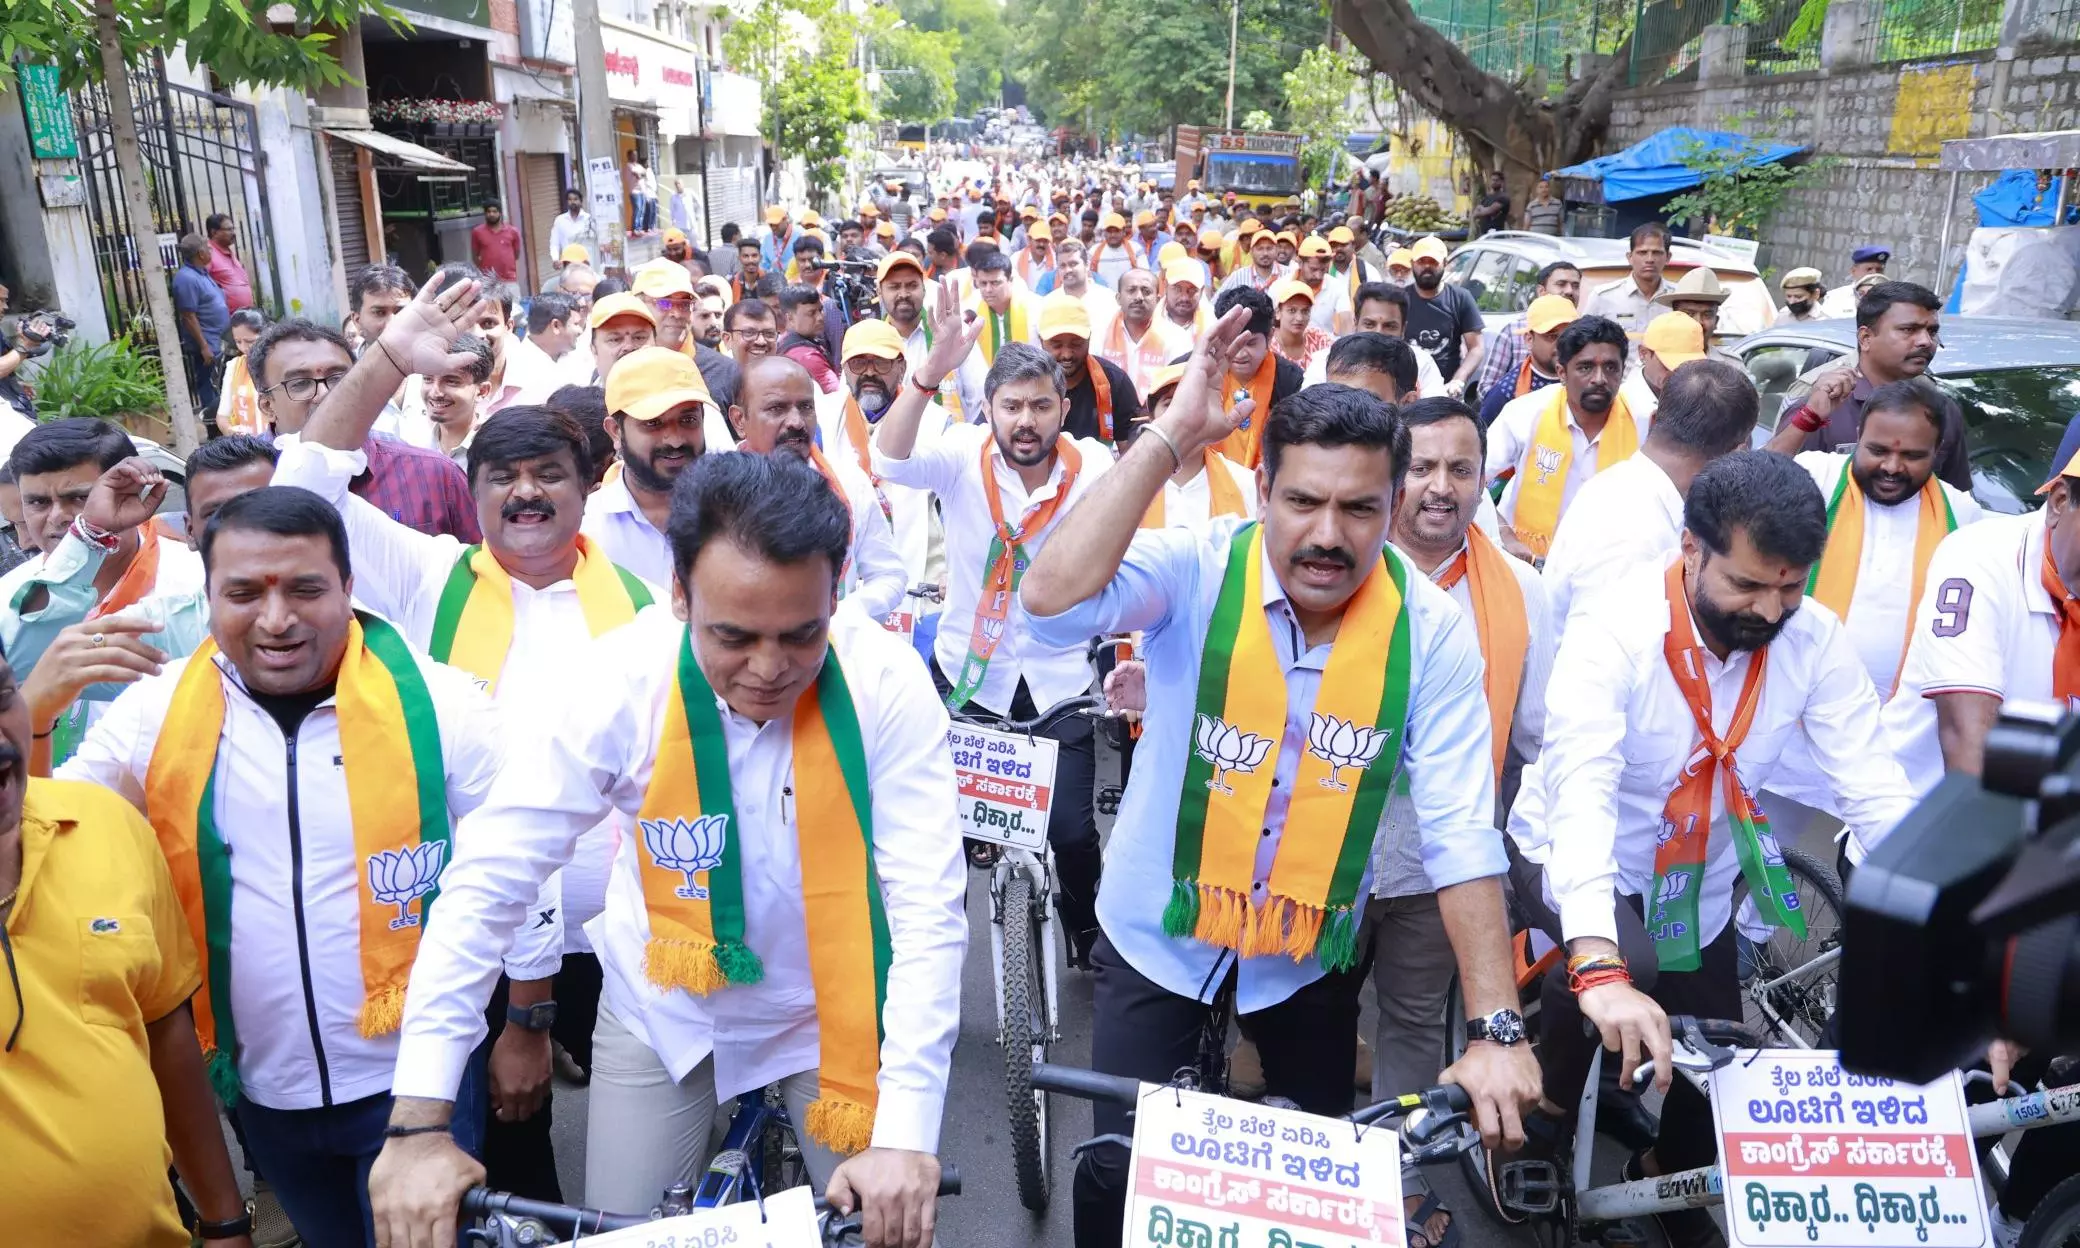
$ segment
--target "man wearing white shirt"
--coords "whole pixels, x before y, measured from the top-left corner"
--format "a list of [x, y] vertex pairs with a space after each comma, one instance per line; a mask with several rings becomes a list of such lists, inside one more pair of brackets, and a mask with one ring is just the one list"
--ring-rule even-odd
[[599, 257], [599, 231], [595, 219], [585, 208], [585, 197], [580, 190], [573, 188], [565, 193], [565, 211], [553, 219], [550, 232], [550, 256], [560, 261], [569, 259], [565, 252], [573, 245], [585, 247], [587, 253], [586, 263], [595, 263]]
[[[1540, 755], [1545, 713], [1545, 692], [1557, 639], [1538, 572], [1508, 554], [1475, 524], [1483, 498], [1484, 433], [1471, 407], [1457, 399], [1419, 399], [1398, 411], [1410, 443], [1389, 539], [1415, 569], [1444, 591], [1470, 623], [1481, 650], [1497, 799], [1494, 822], [1499, 828], [1523, 768]], [[1455, 969], [1437, 892], [1425, 872], [1416, 806], [1411, 795], [1397, 791], [1387, 798], [1382, 836], [1373, 851], [1373, 886], [1366, 916], [1379, 1009], [1373, 1043], [1373, 1088], [1381, 1094], [1435, 1083], [1443, 1050], [1445, 1002]]]
[[909, 649], [870, 621], [831, 612], [847, 542], [847, 512], [812, 467], [789, 455], [713, 455], [694, 466], [675, 494], [673, 608], [652, 607], [613, 637], [585, 647], [574, 672], [535, 709], [557, 732], [528, 733], [467, 831], [477, 846], [444, 877], [440, 921], [430, 932], [406, 1011], [389, 1145], [369, 1176], [370, 1199], [390, 1243], [434, 1243], [452, 1234], [461, 1193], [483, 1175], [437, 1128], [448, 1119], [461, 1064], [479, 1035], [500, 949], [524, 923], [529, 899], [588, 829], [617, 812], [640, 829], [622, 843], [604, 912], [591, 925], [606, 976], [590, 1093], [586, 1203], [638, 1214], [702, 1166], [719, 1103], [778, 1082], [814, 1183], [839, 1210], [861, 1209], [872, 1248], [926, 1248], [932, 1237], [939, 1128], [958, 1017], [965, 892], [945, 716]]
[[559, 387], [568, 383], [567, 368], [583, 330], [582, 319], [569, 296], [558, 293], [536, 294], [528, 307], [528, 336], [509, 345], [506, 380], [517, 388], [513, 399], [514, 405], [540, 405]]
[[[1268, 1090], [1316, 1113], [1345, 1112], [1355, 1051], [1364, 903], [1387, 790], [1404, 768], [1422, 831], [1422, 862], [1449, 929], [1478, 1038], [1449, 1077], [1469, 1089], [1484, 1137], [1519, 1142], [1518, 1110], [1535, 1099], [1535, 1068], [1515, 1012], [1500, 880], [1506, 864], [1494, 818], [1489, 719], [1473, 626], [1385, 543], [1406, 439], [1387, 404], [1351, 387], [1316, 386], [1275, 405], [1263, 426], [1258, 522], [1222, 517], [1205, 540], [1187, 530], [1134, 528], [1184, 458], [1220, 441], [1239, 420], [1214, 394], [1250, 313], [1236, 308], [1202, 344], [1164, 417], [1147, 428], [1034, 564], [1018, 594], [1029, 630], [1058, 645], [1093, 633], [1141, 630], [1153, 674], [1137, 760], [1108, 851], [1108, 886], [1101, 894], [1092, 1066], [1107, 1073], [1150, 1079], [1192, 1062], [1209, 1004], [1232, 983], [1234, 1005], [1261, 1051]], [[1126, 1149], [1106, 1144], [1085, 1154], [1074, 1183], [1078, 1246], [1117, 1243], [1127, 1186]], [[1093, 1122], [1099, 1134], [1123, 1130], [1127, 1111], [1098, 1105]]]
[[1115, 292], [1091, 279], [1085, 246], [1080, 239], [1071, 237], [1059, 241], [1055, 247], [1055, 266], [1052, 290], [1071, 294], [1084, 301], [1094, 325], [1105, 325], [1119, 311]]
[[1960, 529], [1942, 541], [1928, 567], [1899, 682], [1883, 713], [1887, 735], [1920, 795], [1935, 785], [1945, 769], [1980, 775], [1986, 738], [2006, 701], [2052, 703], [2067, 709], [2080, 697], [2080, 664], [2073, 661], [2080, 637], [2080, 610], [2067, 586], [2080, 583], [2080, 455], [2074, 455], [2040, 491], [2045, 506], [2029, 514], [1992, 517]]
[[1203, 292], [1212, 288], [1210, 271], [1203, 260], [1172, 260], [1163, 270], [1162, 303], [1158, 323], [1174, 332], [1188, 351], [1211, 328], [1214, 318], [1210, 304], [1203, 299]]
[[[1089, 690], [1088, 637], [1068, 644], [1038, 641], [1027, 634], [1011, 603], [1024, 566], [1044, 547], [1067, 511], [1112, 467], [1114, 456], [1106, 444], [1064, 435], [1066, 383], [1056, 362], [1038, 348], [1012, 342], [999, 354], [985, 384], [989, 424], [955, 426], [930, 442], [916, 437], [930, 394], [970, 348], [983, 326], [963, 324], [951, 292], [942, 288], [933, 320], [934, 344], [912, 387], [899, 394], [874, 434], [872, 469], [888, 483], [930, 490], [940, 500], [946, 540], [947, 589], [931, 667], [948, 708], [1025, 719]], [[1095, 779], [1095, 746], [1091, 721], [1070, 715], [1048, 734], [1059, 743], [1055, 815], [1047, 828], [1059, 871], [1058, 905], [1068, 937], [1070, 965], [1083, 966], [1096, 928], [1094, 905], [1102, 856], [1091, 796]]]
[[[882, 260], [877, 267], [877, 295], [883, 311], [879, 319], [895, 329], [903, 341], [908, 373], [915, 373], [930, 350], [932, 332], [924, 314], [928, 300], [935, 297], [939, 285], [926, 276], [923, 263], [907, 250], [897, 249]], [[949, 389], [942, 397], [956, 413], [979, 413], [982, 409], [981, 395], [982, 379], [987, 370], [972, 354], [949, 380]]]
[[1136, 268], [1125, 271], [1114, 288], [1119, 310], [1092, 339], [1092, 351], [1126, 372], [1138, 389], [1144, 387], [1156, 372], [1191, 350], [1191, 339], [1156, 315], [1158, 304], [1156, 275], [1145, 269]]
[[1004, 347], [1015, 342], [1038, 347], [1038, 301], [1015, 288], [1009, 257], [994, 248], [972, 248], [968, 266], [975, 293], [965, 302], [983, 330], [972, 353], [975, 361], [968, 366], [988, 371]]
[[666, 533], [671, 512], [671, 487], [680, 473], [708, 450], [706, 426], [710, 398], [692, 358], [664, 347], [643, 347], [617, 362], [606, 381], [607, 425], [623, 471], [587, 498], [583, 530], [614, 562], [654, 585], [671, 582], [671, 549]]
[[1398, 406], [1405, 401], [1417, 401], [1418, 360], [1428, 357], [1403, 339], [1376, 332], [1360, 331], [1341, 336], [1323, 353], [1322, 374], [1309, 384], [1332, 382], [1366, 390], [1386, 402]]
[[[904, 570], [906, 587], [939, 580], [944, 568], [933, 571], [930, 557], [936, 520], [930, 491], [885, 482], [873, 473], [871, 461], [872, 433], [905, 387], [910, 369], [905, 344], [887, 320], [867, 317], [848, 330], [843, 348], [844, 402], [834, 410], [826, 408], [822, 423], [823, 446], [833, 455], [850, 460], [871, 483], [892, 528], [896, 550]], [[928, 402], [917, 437], [928, 442], [959, 422], [935, 395]], [[906, 601], [888, 623], [893, 630], [909, 635], [915, 627], [914, 606]]]
[[[317, 1246], [371, 1241], [358, 1174], [379, 1152], [391, 1101], [399, 1019], [440, 864], [468, 857], [474, 846], [450, 828], [483, 800], [503, 756], [498, 714], [468, 676], [418, 655], [389, 623], [352, 607], [346, 536], [337, 511], [305, 490], [267, 486], [227, 500], [205, 528], [200, 545], [209, 585], [211, 643], [131, 686], [92, 729], [57, 778], [93, 782], [122, 794], [152, 820], [176, 879], [215, 878], [181, 890], [187, 920], [218, 951], [195, 998], [198, 1035], [218, 1088], [235, 1088], [245, 1147], [292, 1219]], [[552, 974], [560, 941], [495, 948], [490, 964], [524, 982]], [[456, 1147], [475, 1148], [482, 1135], [482, 1092], [469, 1090], [455, 1116]]]
[[1663, 565], [1680, 550], [1684, 497], [1696, 476], [1709, 462], [1749, 447], [1760, 405], [1756, 390], [1741, 368], [1725, 360], [1699, 360], [1680, 366], [1667, 382], [1660, 412], [1636, 454], [1604, 470], [1586, 484], [1570, 506], [1571, 523], [1558, 534], [1541, 567], [1556, 635], [1563, 631], [1578, 600], [1615, 579], [1630, 565], [1646, 561]]
[[[1254, 473], [1208, 447], [1200, 455], [1187, 457], [1165, 482], [1160, 498], [1151, 503], [1140, 524], [1144, 528], [1183, 527], [1205, 537], [1214, 521], [1226, 515], [1252, 519], [1257, 515], [1257, 491]], [[1145, 416], [1132, 430], [1135, 437], [1167, 411], [1188, 366], [1174, 363], [1158, 371], [1152, 380], [1156, 390], [1149, 398]]]
[[1089, 270], [1100, 284], [1116, 290], [1120, 276], [1134, 268], [1145, 268], [1145, 257], [1140, 254], [1128, 236], [1126, 219], [1116, 212], [1106, 212], [1100, 222], [1100, 237], [1091, 243], [1087, 261]]
[[736, 404], [731, 409], [732, 424], [744, 434], [739, 449], [760, 454], [789, 453], [813, 463], [852, 515], [851, 542], [839, 582], [840, 599], [880, 623], [901, 604], [909, 583], [894, 543], [890, 517], [884, 513], [872, 482], [850, 457], [834, 454], [827, 457], [817, 446], [819, 431], [817, 390], [806, 369], [786, 356], [761, 358], [744, 372]]
[[[1763, 921], [1803, 932], [1803, 920], [1774, 836], [1750, 796], [1769, 783], [1787, 741], [1802, 731], [1860, 849], [1875, 844], [1911, 806], [1910, 786], [1879, 730], [1878, 701], [1853, 647], [1830, 611], [1802, 606], [1804, 587], [1826, 539], [1825, 506], [1809, 476], [1786, 456], [1741, 451], [1699, 472], [1685, 500], [1682, 554], [1666, 563], [1636, 566], [1577, 610], [1578, 625], [1564, 634], [1549, 683], [1543, 753], [1526, 773], [1508, 830], [1525, 863], [1517, 890], [1548, 935], [1567, 946], [1570, 959], [1546, 981], [1541, 1008], [1546, 1100], [1536, 1134], [1564, 1141], [1564, 1107], [1576, 1105], [1597, 1039], [1583, 1034], [1586, 1017], [1606, 1048], [1623, 1050], [1622, 1087], [1645, 1050], [1655, 1060], [1657, 1088], [1667, 1093], [1657, 1146], [1628, 1161], [1625, 1175], [1635, 1179], [1711, 1163], [1717, 1152], [1710, 1109], [1687, 1082], [1670, 1083], [1669, 1013], [1736, 1018], [1741, 1007], [1732, 901], [1737, 877], [1746, 876]], [[1705, 1242], [1708, 1214], [1660, 1219], [1674, 1243]]]
[[1317, 235], [1310, 234], [1299, 243], [1294, 276], [1312, 291], [1310, 325], [1331, 333], [1345, 332], [1350, 326], [1351, 314], [1347, 301], [1348, 291], [1344, 286], [1328, 281], [1328, 270], [1334, 251], [1327, 240]]
[[1657, 410], [1661, 392], [1673, 370], [1693, 360], [1705, 358], [1708, 353], [1705, 329], [1696, 319], [1683, 312], [1663, 312], [1648, 323], [1637, 344], [1637, 365], [1620, 386], [1619, 395], [1633, 414], [1651, 418]]
[[[1830, 504], [1828, 548], [1813, 576], [1808, 593], [1836, 614], [1881, 698], [1889, 697], [1897, 685], [1915, 615], [1936, 551], [1951, 532], [1980, 520], [1981, 508], [1970, 495], [1937, 479], [1935, 465], [1943, 424], [1942, 398], [1928, 382], [1917, 379], [1886, 384], [1874, 392], [1859, 414], [1858, 441], [1849, 453], [1810, 451], [1796, 456]], [[1788, 751], [1784, 774], [1763, 799], [1783, 839], [1796, 844], [1814, 811], [1832, 813], [1825, 788], [1798, 748]]]
[[[1408, 303], [1409, 297], [1405, 289], [1383, 282], [1368, 282], [1359, 287], [1355, 303], [1356, 312], [1350, 332], [1378, 333], [1406, 341]], [[1431, 354], [1411, 345], [1416, 358], [1417, 377], [1413, 393], [1417, 398], [1445, 397], [1444, 380]], [[1326, 357], [1319, 357], [1310, 363], [1305, 384], [1312, 384], [1326, 378]]]
[[1507, 549], [1528, 559], [1546, 555], [1574, 496], [1597, 472], [1632, 455], [1649, 429], [1649, 419], [1632, 413], [1619, 395], [1628, 345], [1624, 330], [1611, 320], [1584, 314], [1562, 331], [1557, 350], [1563, 383], [1510, 400], [1490, 427], [1486, 469], [1490, 480], [1509, 479], [1499, 509], [1510, 530], [1500, 535]]

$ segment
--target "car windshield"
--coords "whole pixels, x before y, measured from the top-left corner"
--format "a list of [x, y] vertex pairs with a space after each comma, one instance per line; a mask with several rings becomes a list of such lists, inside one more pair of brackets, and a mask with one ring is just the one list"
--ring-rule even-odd
[[2035, 491], [2054, 470], [2052, 462], [2069, 418], [2080, 410], [2080, 365], [2002, 370], [1943, 377], [1942, 381], [1959, 399], [1964, 411], [1975, 496], [1993, 510], [2016, 514], [2033, 508], [2039, 503]]
[[1216, 189], [1252, 193], [1284, 194], [1297, 189], [1298, 162], [1287, 159], [1236, 155], [1214, 155], [1208, 159], [1207, 182]]

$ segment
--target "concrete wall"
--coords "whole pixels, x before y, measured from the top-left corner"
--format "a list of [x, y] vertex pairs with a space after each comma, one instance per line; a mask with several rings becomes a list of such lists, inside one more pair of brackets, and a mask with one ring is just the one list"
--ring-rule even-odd
[[[1704, 81], [1677, 82], [1620, 93], [1612, 111], [1608, 148], [1615, 151], [1674, 125], [1731, 130], [1803, 144], [1839, 162], [1815, 184], [1792, 194], [1767, 227], [1759, 263], [1777, 272], [1808, 263], [1820, 268], [1831, 285], [1845, 280], [1850, 250], [1869, 243], [1892, 248], [1892, 274], [1929, 285], [1935, 282], [1952, 175], [1934, 168], [1942, 140], [2080, 126], [2080, 47], [2048, 48], [2032, 37], [1996, 50], [1928, 62], [1859, 65], [1853, 36], [1829, 41], [1826, 69], [1786, 75], [1740, 77], [1738, 54], [1731, 74], [1699, 74]], [[1950, 253], [1942, 273], [1950, 281], [1975, 218], [1970, 196], [1988, 183], [1989, 174], [1962, 176], [1950, 217]], [[1854, 0], [1842, 0], [1843, 21], [1853, 17]]]

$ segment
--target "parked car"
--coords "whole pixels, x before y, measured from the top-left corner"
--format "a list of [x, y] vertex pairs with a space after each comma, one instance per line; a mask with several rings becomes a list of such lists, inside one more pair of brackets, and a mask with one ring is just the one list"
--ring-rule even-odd
[[[2035, 491], [2054, 471], [2052, 460], [2069, 420], [2080, 411], [2080, 324], [2055, 320], [1994, 317], [1953, 317], [1941, 321], [1941, 344], [1927, 375], [1956, 397], [1963, 411], [1975, 498], [1989, 510], [2018, 514], [2039, 504]], [[1741, 364], [1755, 382], [1762, 399], [1756, 444], [1764, 443], [1794, 399], [1806, 392], [1817, 373], [1853, 357], [1856, 331], [1853, 319], [1807, 321], [1754, 333], [1722, 349], [1721, 353]]]
[[[1536, 274], [1546, 265], [1562, 259], [1582, 269], [1584, 294], [1599, 285], [1628, 276], [1627, 240], [1555, 236], [1505, 229], [1485, 234], [1461, 247], [1447, 262], [1445, 279], [1471, 289], [1490, 329], [1522, 312], [1534, 296]], [[1770, 290], [1751, 262], [1690, 239], [1678, 237], [1671, 241], [1671, 256], [1665, 273], [1671, 283], [1695, 267], [1709, 264], [1730, 295], [1721, 307], [1718, 338], [1725, 342], [1769, 327], [1777, 311]]]

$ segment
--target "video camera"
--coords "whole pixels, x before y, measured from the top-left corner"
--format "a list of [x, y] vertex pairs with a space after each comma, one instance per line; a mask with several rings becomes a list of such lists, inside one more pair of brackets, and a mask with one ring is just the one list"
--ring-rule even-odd
[[[43, 354], [45, 350], [62, 348], [69, 340], [69, 334], [76, 326], [76, 321], [52, 309], [21, 314], [16, 321], [17, 346], [27, 359]], [[34, 345], [22, 340], [35, 339]]]
[[823, 286], [824, 293], [839, 305], [847, 327], [865, 317], [875, 306], [878, 296], [875, 276], [877, 265], [869, 260], [815, 260], [804, 266], [804, 272], [819, 272], [830, 274]]
[[1855, 871], [1848, 886], [1838, 1015], [1844, 1064], [1853, 1070], [1924, 1082], [1975, 1061], [1996, 1035], [2049, 1054], [2080, 1048], [2080, 716], [2058, 707], [2009, 704], [1987, 737], [1982, 780], [1950, 772]]

